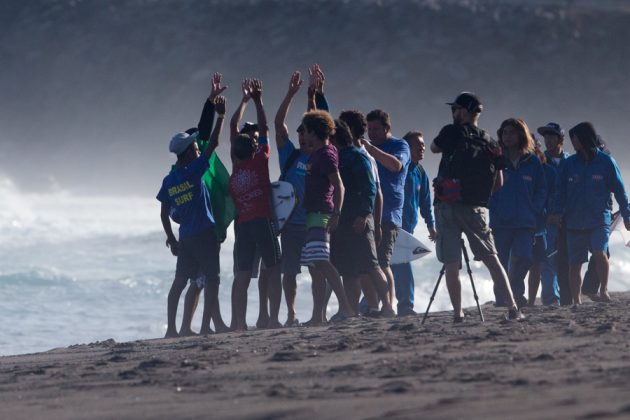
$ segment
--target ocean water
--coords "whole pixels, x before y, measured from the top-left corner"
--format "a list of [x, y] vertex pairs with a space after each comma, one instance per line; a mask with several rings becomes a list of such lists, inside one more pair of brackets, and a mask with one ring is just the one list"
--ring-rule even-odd
[[[152, 197], [106, 196], [77, 196], [61, 190], [43, 194], [21, 192], [6, 176], [0, 178], [0, 355], [30, 353], [81, 343], [87, 343], [111, 338], [122, 341], [162, 337], [166, 329], [166, 298], [174, 275], [175, 259], [166, 248], [159, 218], [159, 203]], [[425, 310], [441, 266], [431, 255], [412, 263], [416, 280], [416, 312]], [[630, 249], [624, 247], [620, 235], [614, 234], [612, 240], [611, 291], [630, 290]], [[233, 237], [229, 236], [222, 248], [220, 301], [224, 319], [230, 319], [229, 293], [232, 281], [232, 257]], [[303, 273], [298, 279], [297, 311], [299, 320], [309, 320], [312, 306], [309, 275]], [[473, 263], [473, 274], [481, 302], [492, 301], [492, 285], [486, 270], [478, 263]], [[258, 311], [256, 280], [252, 280], [249, 291], [248, 324], [254, 326]], [[446, 289], [442, 284], [431, 310], [445, 310], [451, 308]], [[462, 276], [464, 306], [474, 306], [472, 291], [466, 277]], [[198, 329], [201, 316], [201, 304], [194, 318], [193, 327]], [[328, 312], [335, 313], [337, 304], [333, 296]], [[287, 317], [284, 301], [281, 310], [281, 322]], [[416, 234], [419, 239], [426, 238], [426, 231], [420, 229]], [[183, 298], [177, 315], [181, 316]]]

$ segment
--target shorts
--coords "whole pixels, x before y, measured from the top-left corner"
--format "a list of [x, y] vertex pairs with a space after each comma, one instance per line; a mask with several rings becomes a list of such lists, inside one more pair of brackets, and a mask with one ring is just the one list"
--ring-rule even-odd
[[[258, 278], [261, 271], [265, 269], [264, 263], [262, 263], [261, 256], [257, 246], [254, 256], [254, 259], [252, 265], [251, 278]], [[239, 271], [236, 246], [234, 246], [233, 251], [233, 273], [235, 277]]]
[[517, 257], [531, 261], [533, 256], [534, 238], [534, 233], [532, 229], [522, 228], [494, 228], [492, 231], [492, 235], [500, 258], [504, 258], [504, 262], [508, 263], [511, 257]]
[[332, 233], [330, 246], [331, 252], [331, 262], [342, 276], [356, 276], [360, 274], [367, 273], [379, 266], [376, 249], [374, 234], [374, 222], [372, 216], [368, 216], [365, 230], [361, 233], [357, 234], [354, 230], [351, 222], [347, 222], [339, 225], [335, 232]]
[[606, 252], [608, 249], [608, 244], [610, 233], [610, 226], [601, 226], [593, 229], [577, 230], [567, 229], [567, 237], [568, 257], [570, 266], [584, 263], [588, 261], [588, 250], [592, 253], [597, 251]]
[[479, 261], [490, 255], [497, 255], [491, 230], [486, 221], [486, 208], [456, 203], [439, 203], [435, 204], [436, 228], [439, 233], [436, 242], [436, 256], [440, 262], [445, 263], [461, 262], [462, 248], [462, 233], [465, 233], [475, 260]]
[[539, 234], [534, 237], [534, 241], [532, 255], [534, 263], [542, 263], [547, 261], [547, 234]]
[[281, 254], [279, 241], [274, 231], [271, 220], [267, 218], [258, 218], [250, 221], [239, 223], [236, 229], [236, 241], [235, 245], [236, 251], [236, 263], [239, 271], [252, 271], [256, 254], [257, 248], [266, 267], [270, 268], [278, 264], [281, 260]]
[[305, 242], [307, 233], [306, 225], [292, 224], [288, 223], [283, 227], [281, 235], [282, 261], [282, 273], [285, 275], [298, 275], [301, 271], [301, 252]]
[[323, 228], [310, 228], [307, 232], [305, 242], [301, 254], [301, 264], [307, 266], [312, 266], [319, 261], [330, 261], [330, 236], [327, 230]]
[[385, 268], [391, 266], [391, 258], [400, 227], [392, 223], [388, 222], [381, 225], [381, 240], [377, 248], [377, 255], [379, 264], [381, 268]]
[[198, 234], [184, 238], [179, 241], [176, 269], [176, 278], [184, 278], [194, 280], [199, 277], [203, 276], [206, 282], [210, 281], [218, 283], [220, 270], [219, 253], [220, 245], [216, 238], [215, 230], [211, 228]]

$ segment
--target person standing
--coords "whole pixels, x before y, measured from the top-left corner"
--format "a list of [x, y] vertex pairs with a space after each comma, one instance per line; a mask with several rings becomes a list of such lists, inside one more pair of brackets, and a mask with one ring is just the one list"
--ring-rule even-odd
[[436, 252], [438, 260], [444, 264], [446, 283], [454, 310], [454, 322], [464, 321], [464, 314], [461, 304], [461, 286], [459, 275], [462, 252], [462, 233], [466, 234], [474, 258], [483, 262], [489, 270], [492, 279], [508, 308], [507, 320], [519, 320], [524, 318], [514, 300], [507, 275], [498, 258], [491, 230], [486, 221], [486, 207], [491, 194], [502, 185], [502, 159], [499, 148], [486, 132], [477, 126], [483, 107], [478, 97], [471, 92], [463, 92], [450, 104], [453, 123], [442, 128], [440, 132], [431, 145], [432, 152], [442, 154], [437, 177], [434, 181], [436, 225], [439, 234], [436, 241]]
[[559, 168], [556, 199], [554, 207], [553, 221], [565, 225], [567, 230], [567, 243], [570, 268], [569, 273], [573, 305], [581, 305], [581, 268], [583, 263], [588, 261], [588, 251], [592, 253], [600, 282], [599, 300], [607, 302], [611, 300], [608, 291], [608, 280], [609, 262], [606, 254], [610, 232], [611, 218], [611, 194], [615, 195], [626, 229], [630, 229], [630, 207], [622, 178], [618, 167], [613, 157], [600, 150], [596, 132], [592, 124], [588, 122], [582, 122], [569, 130], [570, 139], [576, 153], [568, 158]]
[[[411, 157], [411, 161], [405, 182], [403, 213], [402, 218], [402, 229], [409, 233], [413, 234], [418, 222], [418, 208], [429, 232], [429, 239], [434, 242], [437, 235], [435, 228], [431, 198], [429, 177], [426, 171], [420, 163], [424, 159], [425, 145], [422, 133], [418, 131], [410, 131], [402, 137], [409, 145]], [[415, 282], [410, 262], [392, 265], [397, 302], [397, 310], [398, 316], [416, 315], [414, 308]]]
[[[547, 239], [549, 248], [548, 255], [551, 255], [547, 262], [543, 262], [541, 266], [541, 281], [543, 285], [554, 282], [554, 276], [559, 288], [560, 305], [571, 305], [572, 297], [569, 282], [569, 272], [568, 253], [565, 227], [556, 225], [551, 223], [547, 223]], [[556, 170], [556, 175], [562, 162], [568, 158], [569, 154], [564, 151], [564, 147], [565, 131], [558, 123], [550, 122], [545, 125], [538, 128], [537, 132], [543, 136], [546, 150], [544, 151], [548, 163]]]
[[[391, 268], [391, 258], [399, 230], [402, 224], [402, 212], [404, 200], [404, 186], [410, 160], [409, 147], [406, 142], [393, 136], [391, 132], [391, 122], [389, 114], [383, 110], [377, 109], [367, 114], [368, 136], [371, 142], [363, 141], [365, 148], [377, 162], [383, 197], [383, 208], [381, 226], [381, 239], [378, 244], [377, 251], [380, 266], [387, 278], [391, 302], [395, 295], [394, 280]], [[395, 316], [393, 311], [381, 310], [382, 316]]]
[[[547, 197], [547, 186], [543, 166], [534, 152], [534, 143], [528, 127], [522, 119], [510, 118], [502, 122], [497, 132], [500, 146], [503, 148], [507, 166], [503, 174], [505, 183], [490, 198], [488, 205], [490, 216], [490, 224], [498, 252], [499, 260], [508, 273], [510, 283], [517, 305], [523, 308], [527, 303], [525, 296], [525, 278], [533, 262], [533, 251], [535, 235], [538, 222], [543, 213]], [[496, 306], [505, 306], [504, 295], [500, 289], [494, 287]]]

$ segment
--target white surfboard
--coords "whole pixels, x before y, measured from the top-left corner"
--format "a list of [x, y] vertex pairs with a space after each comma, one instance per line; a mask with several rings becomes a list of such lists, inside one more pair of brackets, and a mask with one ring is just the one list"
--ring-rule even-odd
[[397, 264], [406, 263], [421, 258], [431, 252], [431, 250], [411, 234], [401, 229], [398, 234], [391, 259], [391, 264]]
[[293, 211], [297, 204], [297, 198], [292, 184], [284, 181], [271, 182], [271, 194], [272, 208], [278, 232], [280, 231], [289, 219]]

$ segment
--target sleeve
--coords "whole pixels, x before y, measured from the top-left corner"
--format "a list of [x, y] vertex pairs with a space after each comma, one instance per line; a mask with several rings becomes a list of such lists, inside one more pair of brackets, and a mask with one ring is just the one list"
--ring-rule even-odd
[[333, 147], [329, 147], [326, 151], [325, 158], [320, 160], [321, 165], [320, 172], [324, 175], [328, 176], [338, 171], [338, 155], [336, 151]]
[[625, 188], [619, 169], [614, 159], [610, 156], [611, 168], [612, 175], [610, 178], [612, 182], [612, 187], [611, 189], [619, 206], [620, 211], [623, 218], [624, 222], [630, 221], [630, 207], [627, 194]]
[[372, 169], [370, 161], [366, 156], [359, 154], [353, 171], [355, 178], [355, 185], [359, 186], [359, 190], [358, 195], [359, 199], [358, 214], [364, 218], [373, 212], [377, 189], [375, 181], [372, 174]]
[[267, 136], [260, 136], [258, 140], [258, 144], [261, 145], [267, 145], [269, 144]]
[[420, 209], [420, 213], [426, 224], [428, 228], [434, 228], [434, 220], [432, 208], [432, 204], [430, 191], [431, 191], [429, 179], [428, 174], [423, 169], [422, 174], [420, 196], [419, 205]]
[[287, 161], [295, 149], [295, 147], [290, 139], [288, 139], [284, 146], [278, 149], [279, 161], [280, 170], [282, 171]]
[[397, 151], [395, 155], [400, 162], [402, 163], [404, 169], [409, 164], [410, 158], [410, 150], [408, 145], [406, 141], [401, 140], [399, 149]]
[[533, 195], [533, 203], [536, 216], [539, 216], [543, 214], [548, 195], [548, 189], [545, 172], [543, 166], [538, 159], [535, 163], [536, 169], [535, 183]]
[[552, 214], [559, 215], [563, 215], [566, 203], [567, 186], [566, 175], [566, 160], [563, 160], [559, 166], [557, 175], [556, 179], [554, 195], [552, 202]]
[[202, 154], [201, 156], [195, 159], [187, 168], [195, 178], [197, 177], [201, 178], [206, 171], [208, 170], [209, 166], [209, 159], [204, 159]]
[[315, 96], [316, 108], [318, 110], [329, 112], [329, 105], [327, 100], [324, 94], [319, 92], [316, 92]]
[[156, 197], [157, 200], [163, 203], [168, 204], [169, 204], [169, 198], [168, 189], [166, 183], [166, 178], [165, 178], [159, 191]]
[[452, 150], [452, 139], [457, 135], [455, 125], [448, 125], [443, 127], [437, 137], [432, 141], [444, 152], [450, 153]]
[[214, 104], [210, 100], [206, 100], [204, 105], [200, 119], [197, 128], [199, 132], [198, 138], [205, 141], [208, 141], [210, 136], [213, 124], [214, 118], [215, 108]]

